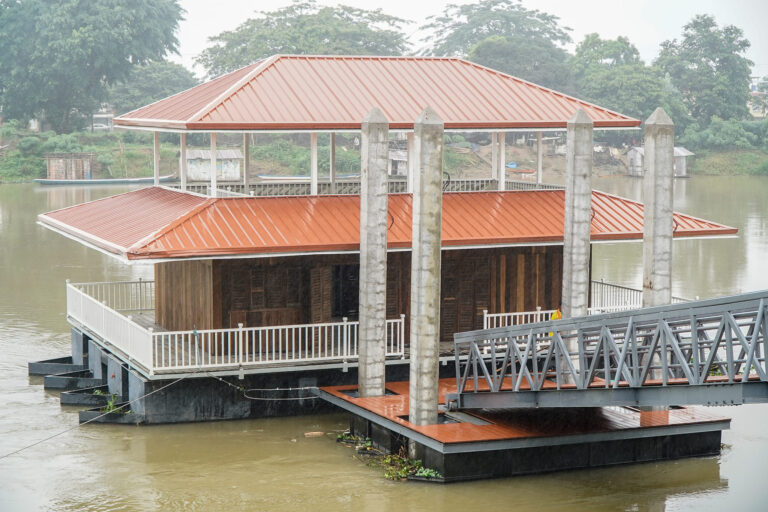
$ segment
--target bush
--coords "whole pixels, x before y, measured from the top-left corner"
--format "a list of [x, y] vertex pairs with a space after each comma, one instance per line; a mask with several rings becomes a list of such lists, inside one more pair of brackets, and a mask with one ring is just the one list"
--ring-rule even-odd
[[84, 149], [80, 144], [75, 136], [71, 134], [64, 134], [60, 135], [57, 135], [50, 138], [43, 144], [42, 148], [44, 153], [73, 153], [80, 152]]
[[18, 143], [17, 147], [20, 152], [23, 156], [40, 156], [40, 153], [42, 145], [40, 140], [36, 137], [29, 136], [21, 139]]
[[694, 148], [719, 149], [750, 149], [759, 146], [762, 141], [758, 141], [758, 137], [753, 133], [747, 131], [740, 121], [735, 119], [725, 120], [714, 117], [708, 128], [702, 130], [696, 122], [688, 126], [680, 140], [681, 144]]

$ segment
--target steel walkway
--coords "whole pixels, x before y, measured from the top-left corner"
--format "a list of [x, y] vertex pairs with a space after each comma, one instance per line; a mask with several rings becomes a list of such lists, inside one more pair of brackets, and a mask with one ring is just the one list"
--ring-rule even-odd
[[446, 397], [450, 407], [458, 409], [499, 408], [710, 405], [723, 405], [768, 402], [768, 365], [766, 341], [768, 334], [768, 294], [768, 290], [743, 295], [548, 322], [459, 333], [454, 335], [457, 393]]

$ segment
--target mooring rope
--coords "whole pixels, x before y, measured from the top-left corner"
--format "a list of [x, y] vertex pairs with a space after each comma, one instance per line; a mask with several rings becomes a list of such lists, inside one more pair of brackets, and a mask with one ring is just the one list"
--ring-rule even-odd
[[162, 390], [166, 389], [184, 379], [184, 376], [159, 388], [125, 403], [109, 411], [81, 423], [35, 442], [11, 452], [0, 456], [0, 460], [4, 459], [55, 438], [99, 419], [107, 415], [118, 411], [136, 402]]
[[318, 396], [298, 397], [256, 397], [248, 395], [251, 392], [274, 392], [289, 391], [287, 392], [314, 390], [319, 389], [315, 386], [278, 388], [247, 388], [233, 384], [219, 377], [208, 372], [204, 372], [209, 376], [243, 393], [244, 397], [250, 400], [261, 401], [285, 401], [308, 400], [313, 400], [319, 398]]

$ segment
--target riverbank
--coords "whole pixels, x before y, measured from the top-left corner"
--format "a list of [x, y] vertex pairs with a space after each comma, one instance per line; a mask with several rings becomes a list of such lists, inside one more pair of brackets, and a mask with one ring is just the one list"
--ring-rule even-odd
[[696, 153], [691, 170], [694, 175], [768, 175], [768, 151], [757, 149], [750, 150], [720, 150], [716, 151], [702, 150]]

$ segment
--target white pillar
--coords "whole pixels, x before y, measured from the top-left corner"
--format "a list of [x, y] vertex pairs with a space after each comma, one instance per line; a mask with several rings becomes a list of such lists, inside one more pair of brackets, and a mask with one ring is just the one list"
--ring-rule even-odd
[[331, 184], [331, 193], [336, 194], [336, 187], [335, 156], [336, 152], [335, 133], [331, 132], [329, 135], [329, 180]]
[[318, 195], [318, 163], [317, 140], [317, 133], [310, 133], [311, 166], [310, 173], [310, 195]]
[[414, 146], [414, 133], [410, 132], [407, 136], [407, 151], [408, 155], [407, 164], [407, 193], [413, 193], [414, 189], [414, 177], [418, 167], [416, 164], [416, 156]]
[[644, 228], [643, 251], [643, 307], [669, 304], [671, 300], [671, 272], [673, 229], [674, 134], [674, 124], [662, 108], [657, 108], [645, 122], [644, 157]]
[[250, 155], [249, 151], [250, 141], [250, 133], [243, 133], [243, 181], [244, 193], [247, 194], [249, 193], [249, 177]]
[[498, 166], [498, 170], [499, 190], [504, 191], [507, 189], [505, 184], [506, 178], [506, 174], [505, 133], [501, 131], [498, 135], [498, 145], [499, 143], [498, 155], [499, 161]]
[[181, 190], [186, 192], [187, 188], [187, 154], [186, 133], [180, 133], [180, 160], [179, 169], [181, 185]]
[[[412, 252], [411, 271], [409, 415], [409, 421], [417, 426], [437, 423], [440, 322], [442, 196], [442, 185], [444, 125], [437, 113], [428, 106], [420, 115], [414, 126], [415, 136], [415, 151], [418, 167], [415, 177], [412, 207]], [[411, 444], [411, 452], [415, 451], [415, 445]]]
[[537, 157], [536, 180], [537, 184], [542, 183], [543, 173], [543, 135], [540, 130], [537, 134]]
[[497, 187], [500, 191], [499, 185], [498, 166], [498, 140], [496, 132], [491, 132], [491, 175], [493, 180], [494, 178], [497, 182]]
[[210, 183], [211, 195], [216, 198], [217, 192], [217, 134], [212, 132], [210, 134]]
[[381, 396], [385, 394], [385, 369], [387, 336], [386, 321], [387, 236], [388, 218], [387, 170], [388, 152], [388, 120], [379, 108], [373, 108], [364, 119], [361, 128], [361, 180], [360, 203], [360, 253], [358, 363], [358, 391], [360, 397]]
[[591, 209], [591, 178], [593, 162], [593, 120], [580, 108], [567, 123], [566, 185], [565, 196], [563, 273], [562, 296], [562, 310], [564, 317], [577, 317], [586, 315], [588, 306], [589, 284]]
[[159, 134], [156, 130], [153, 133], [153, 175], [154, 177], [153, 182], [154, 186], [159, 186], [160, 182], [160, 163]]

